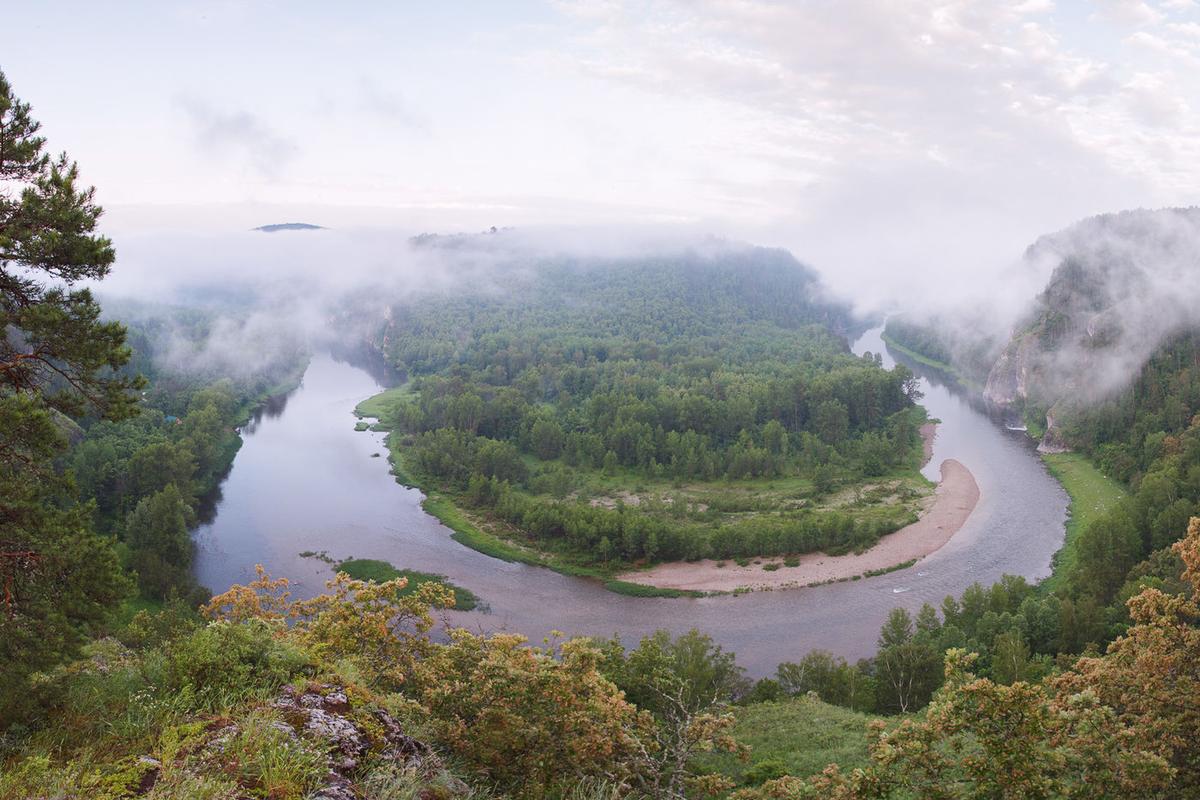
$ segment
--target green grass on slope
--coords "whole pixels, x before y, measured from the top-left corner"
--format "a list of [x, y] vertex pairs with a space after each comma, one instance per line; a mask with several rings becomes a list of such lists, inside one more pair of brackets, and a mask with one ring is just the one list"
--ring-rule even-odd
[[1060, 587], [1064, 575], [1069, 574], [1076, 560], [1076, 548], [1079, 533], [1094, 520], [1104, 514], [1126, 496], [1127, 492], [1118, 482], [1103, 475], [1091, 461], [1079, 453], [1056, 453], [1041, 456], [1050, 471], [1060, 482], [1070, 497], [1070, 502], [1064, 547], [1055, 555], [1053, 574], [1041, 584], [1047, 590], [1054, 590]]
[[380, 583], [402, 577], [408, 579], [408, 583], [401, 595], [413, 594], [422, 584], [432, 582], [441, 583], [453, 591], [455, 598], [455, 610], [470, 611], [479, 606], [479, 597], [469, 590], [452, 584], [445, 576], [406, 569], [398, 569], [385, 561], [374, 559], [350, 559], [337, 564], [336, 570], [344, 573], [357, 580], [369, 580]]
[[734, 709], [737, 720], [734, 732], [736, 738], [751, 749], [750, 761], [744, 764], [731, 755], [707, 756], [703, 766], [721, 771], [740, 783], [756, 763], [768, 760], [781, 762], [791, 776], [806, 777], [818, 773], [830, 763], [837, 763], [844, 771], [865, 765], [868, 761], [867, 726], [874, 717], [805, 697], [797, 697], [777, 702], [758, 703]]

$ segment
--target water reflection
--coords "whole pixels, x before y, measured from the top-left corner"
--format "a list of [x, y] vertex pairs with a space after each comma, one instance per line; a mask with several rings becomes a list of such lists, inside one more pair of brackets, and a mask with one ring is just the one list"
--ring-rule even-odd
[[[973, 581], [992, 582], [1005, 573], [1041, 578], [1062, 540], [1067, 497], [1038, 460], [1027, 438], [998, 426], [964, 394], [915, 364], [930, 415], [941, 420], [932, 460], [924, 474], [936, 479], [942, 459], [956, 458], [974, 472], [982, 497], [966, 525], [946, 546], [914, 567], [874, 578], [814, 588], [695, 599], [641, 599], [612, 594], [596, 582], [490, 558], [453, 542], [450, 531], [420, 509], [421, 493], [398, 485], [388, 471], [383, 434], [354, 431], [354, 404], [381, 389], [387, 374], [361, 368], [345, 354], [315, 356], [299, 388], [275, 417], [264, 416], [248, 429], [212, 521], [197, 531], [197, 574], [200, 582], [216, 590], [252, 578], [255, 563], [298, 581], [298, 594], [314, 594], [331, 573], [326, 563], [298, 555], [304, 551], [326, 551], [335, 558], [368, 557], [445, 575], [478, 593], [491, 607], [491, 614], [454, 612], [455, 621], [473, 627], [517, 631], [537, 640], [556, 629], [577, 635], [614, 635], [631, 641], [662, 627], [679, 633], [694, 627], [711, 634], [756, 675], [769, 673], [781, 660], [792, 660], [817, 647], [854, 659], [872, 654], [881, 623], [897, 604], [913, 610], [960, 592]], [[888, 365], [895, 362], [874, 329], [855, 344], [855, 352], [880, 352]]]

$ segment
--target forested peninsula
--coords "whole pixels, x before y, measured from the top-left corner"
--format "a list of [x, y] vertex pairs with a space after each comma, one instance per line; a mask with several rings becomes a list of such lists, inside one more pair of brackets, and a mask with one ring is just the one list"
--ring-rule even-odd
[[[409, 381], [359, 410], [391, 431], [392, 456], [402, 477], [438, 494], [435, 503], [454, 502], [462, 541], [512, 558], [536, 560], [572, 572], [607, 576], [632, 566], [705, 558], [736, 560], [765, 557], [790, 561], [801, 554], [863, 552], [885, 535], [915, 521], [930, 490], [920, 474], [922, 410], [912, 374], [904, 367], [884, 371], [873, 356], [851, 356], [845, 338], [854, 323], [845, 308], [824, 300], [814, 274], [784, 252], [727, 246], [708, 254], [684, 252], [669, 260], [630, 259], [587, 263], [498, 263], [505, 289], [476, 292], [464, 286], [448, 296], [420, 297], [392, 309], [375, 342]], [[495, 255], [494, 236], [450, 240], [457, 251], [474, 246]], [[423, 247], [449, 247], [435, 237], [423, 240]]]

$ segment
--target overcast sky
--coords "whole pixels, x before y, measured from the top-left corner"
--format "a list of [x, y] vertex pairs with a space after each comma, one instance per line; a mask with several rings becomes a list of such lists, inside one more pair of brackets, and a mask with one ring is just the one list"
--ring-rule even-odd
[[1200, 10], [1192, 0], [1145, 2], [909, 2], [896, 0], [624, 2], [92, 2], [14, 3], [0, 31], [0, 68], [35, 111], [53, 148], [68, 150], [97, 189], [117, 236], [156, 227], [236, 227], [294, 219], [338, 226], [393, 225], [415, 229], [472, 230], [489, 225], [681, 225], [788, 248], [823, 271], [836, 288], [887, 297], [911, 282], [911, 269], [945, 284], [967, 286], [1014, 259], [1033, 238], [1081, 217], [1122, 208], [1196, 204], [1200, 189]]

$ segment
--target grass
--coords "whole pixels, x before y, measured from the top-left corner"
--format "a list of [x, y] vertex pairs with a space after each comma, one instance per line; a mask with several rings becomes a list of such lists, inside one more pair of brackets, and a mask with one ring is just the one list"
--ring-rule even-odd
[[325, 756], [320, 746], [289, 734], [278, 715], [264, 710], [254, 710], [241, 720], [238, 731], [226, 744], [223, 755], [236, 770], [241, 783], [247, 783], [257, 788], [262, 796], [270, 798], [303, 797], [320, 785], [328, 769]]
[[868, 762], [867, 739], [867, 725], [873, 717], [806, 697], [797, 697], [775, 702], [758, 703], [734, 709], [736, 723], [733, 733], [736, 738], [751, 748], [751, 761], [744, 764], [731, 755], [706, 756], [703, 760], [705, 766], [719, 771], [740, 782], [744, 781], [747, 773], [758, 763], [769, 760], [782, 762], [788, 774], [805, 777], [818, 773], [829, 763], [838, 763], [845, 773]]
[[1036, 441], [1041, 441], [1044, 437], [1046, 432], [1044, 412], [1038, 413], [1030, 409], [1026, 409], [1023, 414], [1023, 421], [1026, 427], [1026, 431], [1029, 437]]
[[538, 566], [545, 566], [545, 561], [536, 554], [481, 529], [458, 507], [447, 498], [441, 495], [429, 494], [422, 503], [423, 509], [436, 518], [453, 531], [451, 538], [466, 546], [495, 558], [509, 562], [523, 563]]
[[883, 568], [871, 570], [862, 573], [863, 577], [875, 577], [887, 574], [893, 572], [905, 569], [912, 566], [917, 562], [916, 558], [904, 562]]
[[917, 351], [910, 349], [884, 334], [880, 337], [890, 348], [899, 352], [911, 360], [923, 365], [937, 370], [951, 377], [961, 385], [977, 392], [981, 392], [985, 388], [981, 384], [972, 379], [950, 364], [939, 360], [933, 359]]
[[636, 597], [665, 597], [669, 598], [688, 597], [698, 597], [705, 596], [705, 592], [664, 588], [611, 579], [603, 581], [605, 588], [616, 593]]
[[469, 590], [451, 583], [445, 576], [406, 569], [398, 569], [386, 561], [374, 559], [350, 559], [338, 563], [336, 569], [357, 580], [370, 580], [379, 583], [398, 578], [408, 578], [408, 583], [401, 595], [413, 594], [421, 585], [432, 582], [442, 584], [453, 591], [456, 610], [471, 611], [480, 605], [480, 598]]
[[354, 410], [355, 415], [361, 418], [373, 418], [381, 421], [390, 419], [398, 403], [413, 395], [410, 385], [406, 383], [399, 386], [388, 389], [364, 400], [357, 405]]
[[1076, 547], [1079, 533], [1096, 519], [1104, 514], [1127, 495], [1126, 489], [1116, 481], [1102, 474], [1090, 460], [1078, 453], [1056, 453], [1042, 456], [1050, 472], [1063, 486], [1070, 498], [1064, 545], [1054, 558], [1052, 574], [1041, 584], [1044, 589], [1052, 591], [1060, 587], [1065, 575], [1069, 574], [1077, 558]]

